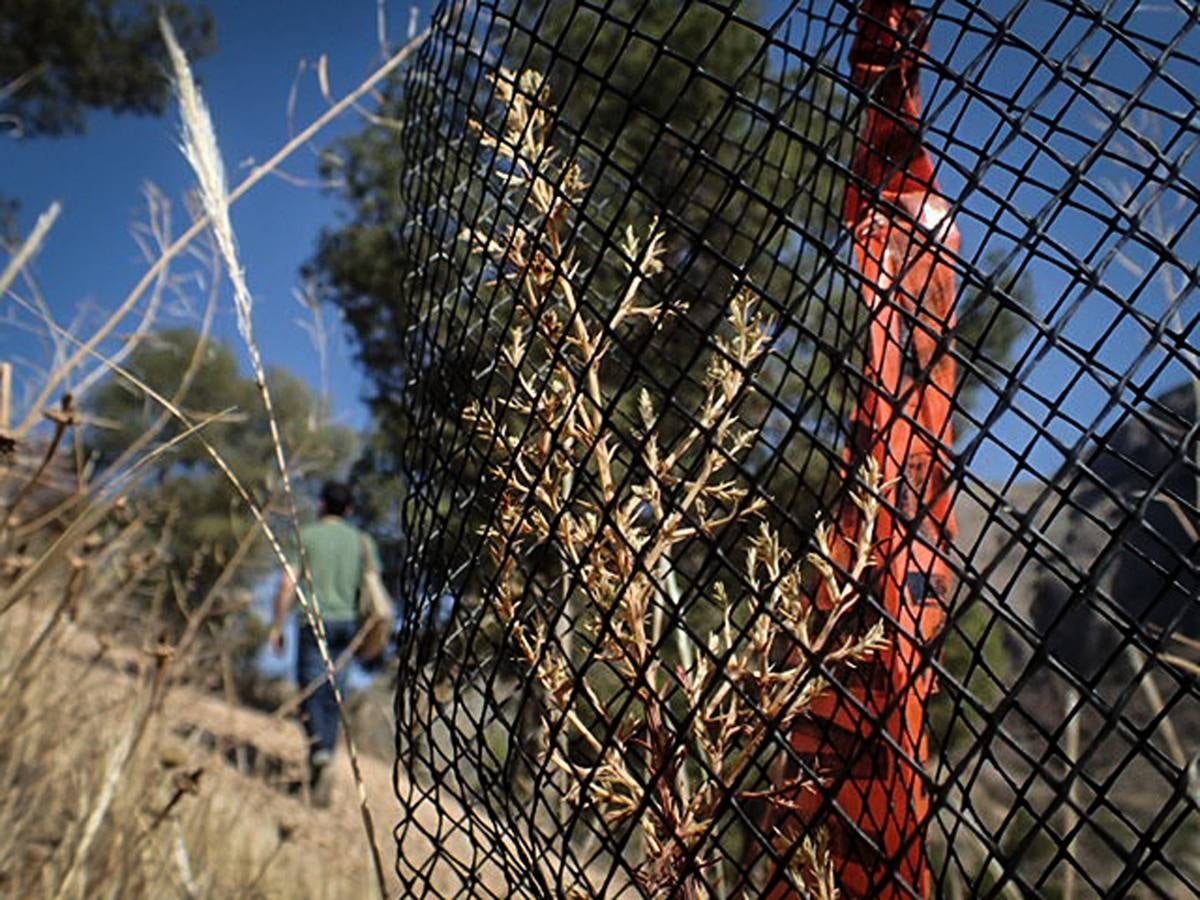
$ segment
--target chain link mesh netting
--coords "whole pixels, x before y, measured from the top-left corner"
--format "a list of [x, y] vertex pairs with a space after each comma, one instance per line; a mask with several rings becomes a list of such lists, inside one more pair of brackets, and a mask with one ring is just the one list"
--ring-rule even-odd
[[1190, 896], [1200, 890], [1198, 502], [1197, 218], [1199, 15], [1192, 4], [1042, 0], [728, 2], [633, 0], [477, 0], [445, 5], [400, 91], [398, 142], [408, 167], [398, 190], [410, 223], [400, 238], [412, 266], [393, 334], [406, 362], [390, 383], [405, 484], [402, 596], [407, 608], [398, 693], [398, 868], [411, 894], [446, 896]]

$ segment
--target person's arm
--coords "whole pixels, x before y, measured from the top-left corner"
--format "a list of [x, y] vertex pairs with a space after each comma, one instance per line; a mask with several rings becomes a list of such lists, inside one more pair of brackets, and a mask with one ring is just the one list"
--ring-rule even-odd
[[275, 599], [274, 621], [269, 634], [269, 640], [272, 647], [277, 651], [281, 651], [283, 647], [283, 629], [286, 622], [296, 595], [296, 586], [289, 574], [285, 571], [282, 576], [280, 586]]
[[381, 556], [378, 545], [374, 537], [367, 534], [369, 548], [372, 555], [373, 561], [377, 572], [382, 573], [383, 569]]

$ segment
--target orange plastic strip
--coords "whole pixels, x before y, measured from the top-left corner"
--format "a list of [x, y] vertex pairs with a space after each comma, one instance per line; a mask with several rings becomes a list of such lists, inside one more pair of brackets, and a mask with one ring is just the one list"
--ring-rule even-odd
[[[828, 829], [840, 887], [849, 897], [930, 897], [933, 881], [923, 838], [930, 810], [924, 765], [928, 754], [925, 727], [927, 707], [935, 686], [928, 655], [944, 627], [954, 576], [945, 559], [956, 531], [949, 480], [953, 439], [952, 410], [957, 374], [946, 335], [953, 327], [957, 281], [952, 265], [961, 241], [950, 208], [935, 179], [933, 162], [920, 137], [921, 105], [918, 64], [928, 34], [924, 15], [903, 0], [865, 0], [860, 7], [858, 30], [850, 56], [854, 80], [870, 100], [845, 205], [862, 279], [861, 297], [870, 309], [870, 347], [847, 461], [852, 464], [873, 456], [883, 473], [885, 508], [876, 524], [879, 567], [872, 588], [891, 622], [892, 645], [844, 691], [829, 693], [792, 737], [793, 747], [823, 774], [824, 787], [791, 796], [776, 823], [785, 842], [818, 828]], [[839, 564], [847, 564], [861, 525], [858, 509], [847, 503], [838, 516], [834, 545]], [[780, 887], [773, 897], [795, 896], [791, 889]]]

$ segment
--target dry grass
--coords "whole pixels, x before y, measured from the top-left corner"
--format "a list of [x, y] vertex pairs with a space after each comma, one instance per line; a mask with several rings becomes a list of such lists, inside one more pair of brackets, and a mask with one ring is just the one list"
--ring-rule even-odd
[[[291, 774], [299, 777], [302, 737], [294, 724], [273, 723], [268, 717], [232, 710], [208, 694], [177, 683], [201, 680], [209, 668], [201, 659], [181, 670], [166, 648], [138, 650], [108, 638], [93, 617], [102, 612], [98, 593], [70, 594], [88, 614], [85, 628], [63, 621], [19, 673], [8, 667], [0, 753], [0, 819], [6, 824], [0, 839], [0, 894], [24, 897], [160, 896], [213, 897], [362, 897], [373, 891], [374, 878], [355, 818], [348, 772], [339, 808], [319, 815], [265, 780], [236, 770], [227, 761], [228, 748], [204, 739], [212, 734], [237, 735], [264, 753], [292, 754]], [[27, 659], [45, 618], [16, 612], [8, 617], [2, 650], [6, 664]], [[388, 796], [389, 767], [375, 762], [370, 775], [375, 797]], [[122, 611], [113, 608], [103, 618], [118, 619]]]
[[[56, 350], [56, 364], [39, 385], [26, 385], [34, 401], [18, 424], [5, 419], [0, 466], [0, 828], [0, 896], [65, 898], [135, 896], [238, 897], [361, 897], [394, 890], [381, 859], [393, 813], [390, 767], [351, 756], [341, 803], [332, 813], [316, 814], [298, 797], [227, 766], [227, 747], [203, 738], [222, 731], [194, 684], [230, 686], [213, 650], [211, 634], [224, 635], [222, 620], [239, 607], [227, 584], [245, 555], [236, 553], [213, 588], [193, 607], [180, 602], [192, 586], [173, 583], [164, 564], [165, 538], [138, 515], [135, 488], [183, 441], [199, 441], [239, 491], [280, 560], [284, 554], [263, 510], [204, 434], [205, 425], [222, 416], [185, 412], [179, 404], [194, 375], [203, 340], [170, 397], [155, 391], [123, 369], [120, 362], [151, 325], [171, 263], [203, 235], [213, 235], [212, 266], [224, 265], [234, 284], [239, 323], [263, 391], [264, 413], [273, 433], [280, 482], [294, 522], [288, 466], [253, 332], [252, 305], [229, 215], [229, 206], [403, 63], [428, 34], [419, 35], [231, 191], [226, 183], [212, 123], [165, 22], [185, 128], [184, 148], [200, 183], [203, 213], [179, 238], [156, 227], [151, 239], [156, 254], [143, 278], [97, 329], [83, 337], [54, 321], [38, 298], [11, 291], [41, 247], [52, 238], [58, 206], [51, 207], [2, 268], [0, 295], [29, 312]], [[76, 431], [81, 423], [70, 395], [53, 403], [64, 384], [92, 385], [101, 376], [122, 378], [163, 411], [156, 424], [109, 468], [96, 473], [86, 463]], [[263, 735], [282, 730], [294, 759], [281, 755], [297, 779], [303, 741], [296, 727], [267, 717], [251, 749], [261, 749]], [[368, 810], [368, 795], [387, 812], [379, 835]], [[176, 438], [154, 444], [160, 430], [173, 419], [183, 427]], [[183, 626], [169, 628], [163, 611], [175, 606]], [[141, 319], [130, 337], [112, 344], [131, 318]], [[216, 305], [213, 293], [203, 319], [206, 336]]]

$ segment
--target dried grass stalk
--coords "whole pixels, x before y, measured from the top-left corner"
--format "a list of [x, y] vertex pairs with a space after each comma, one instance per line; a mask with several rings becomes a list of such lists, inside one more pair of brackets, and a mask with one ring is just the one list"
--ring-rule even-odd
[[[196, 86], [187, 60], [166, 18], [160, 17], [160, 27], [172, 65], [183, 125], [182, 149], [198, 180], [201, 199], [233, 286], [239, 331], [248, 350], [268, 422], [278, 471], [295, 533], [300, 534], [297, 508], [284, 448], [264, 365], [253, 329], [253, 300], [246, 282], [229, 213], [230, 198], [222, 160], [208, 108]], [[314, 633], [338, 709], [357, 793], [364, 828], [381, 898], [387, 895], [386, 880], [350, 721], [337, 680], [335, 663], [330, 653], [323, 619], [319, 610], [303, 592], [297, 592], [303, 613]], [[302, 572], [308, 572], [302, 544], [297, 540], [300, 551]]]

